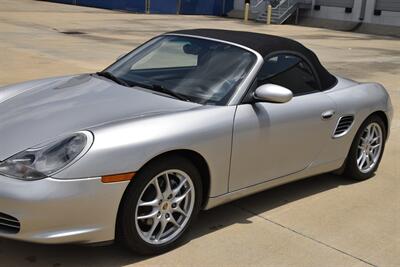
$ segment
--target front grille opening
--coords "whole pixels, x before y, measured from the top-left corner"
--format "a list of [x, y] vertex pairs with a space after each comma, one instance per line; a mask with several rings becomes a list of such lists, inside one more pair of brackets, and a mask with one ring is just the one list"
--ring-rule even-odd
[[348, 116], [344, 116], [340, 118], [334, 133], [334, 137], [338, 137], [342, 136], [349, 130], [352, 125], [354, 120], [354, 116], [350, 115]]
[[5, 214], [0, 212], [0, 232], [6, 233], [9, 234], [17, 234], [20, 230], [20, 223], [18, 219], [9, 215]]

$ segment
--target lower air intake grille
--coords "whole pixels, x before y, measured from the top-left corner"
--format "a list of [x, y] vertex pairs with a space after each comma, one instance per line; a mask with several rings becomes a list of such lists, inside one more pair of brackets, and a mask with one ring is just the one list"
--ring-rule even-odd
[[350, 115], [348, 116], [344, 116], [340, 118], [334, 133], [334, 137], [339, 137], [345, 134], [350, 128], [351, 127], [354, 120], [354, 116]]
[[19, 232], [20, 230], [20, 224], [19, 220], [9, 215], [2, 213], [0, 213], [0, 232], [2, 232], [10, 234], [15, 234]]

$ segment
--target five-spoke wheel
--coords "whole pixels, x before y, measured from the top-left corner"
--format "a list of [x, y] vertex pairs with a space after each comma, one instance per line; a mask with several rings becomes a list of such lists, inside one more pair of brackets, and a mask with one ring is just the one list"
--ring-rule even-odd
[[202, 181], [198, 169], [192, 162], [185, 158], [174, 155], [157, 159], [144, 166], [134, 178], [126, 190], [120, 209], [120, 213], [118, 217], [117, 234], [117, 238], [124, 242], [126, 245], [134, 251], [141, 254], [158, 254], [169, 250], [179, 245], [193, 220], [199, 212], [202, 199]]
[[382, 129], [378, 123], [374, 122], [366, 126], [360, 138], [357, 154], [357, 165], [360, 171], [364, 173], [368, 173], [375, 166], [378, 161], [380, 157], [382, 146], [383, 136]]
[[372, 115], [366, 119], [359, 129], [354, 139], [346, 162], [345, 173], [348, 177], [358, 180], [363, 180], [371, 177], [378, 167], [383, 153], [386, 137], [386, 129], [383, 121], [378, 115]]
[[172, 239], [180, 233], [188, 221], [193, 209], [195, 197], [194, 185], [188, 174], [180, 170], [167, 170], [157, 175], [151, 180], [143, 191], [136, 208], [136, 227], [139, 234], [146, 242], [153, 244], [161, 244], [167, 242]]

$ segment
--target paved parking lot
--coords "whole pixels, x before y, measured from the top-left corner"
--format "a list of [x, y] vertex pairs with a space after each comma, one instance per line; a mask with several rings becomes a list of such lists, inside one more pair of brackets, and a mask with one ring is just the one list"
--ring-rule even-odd
[[155, 257], [145, 258], [136, 256], [116, 245], [101, 247], [86, 247], [69, 245], [57, 246], [38, 245], [0, 239], [0, 266], [126, 266], [130, 265], [175, 266], [248, 266], [252, 265], [275, 266], [400, 266], [400, 40], [395, 38], [293, 26], [271, 26], [250, 23], [246, 25], [237, 20], [203, 16], [142, 15], [26, 0], [0, 0], [0, 84], [6, 84], [44, 77], [102, 70], [121, 54], [129, 51], [144, 41], [162, 32], [179, 29], [205, 27], [244, 30], [276, 34], [293, 38], [303, 43], [315, 51], [323, 62], [333, 73], [361, 81], [376, 81], [382, 83], [390, 92], [395, 110], [395, 116], [381, 167], [374, 178], [363, 182], [356, 183], [328, 174], [315, 177], [267, 191], [202, 213], [187, 243], [174, 251]]

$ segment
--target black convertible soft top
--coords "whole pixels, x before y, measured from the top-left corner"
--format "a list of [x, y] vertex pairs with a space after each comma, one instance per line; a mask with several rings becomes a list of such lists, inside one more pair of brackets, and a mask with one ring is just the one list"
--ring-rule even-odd
[[198, 36], [211, 38], [234, 43], [247, 47], [256, 51], [263, 57], [264, 57], [277, 52], [286, 52], [300, 55], [308, 61], [313, 67], [317, 74], [321, 84], [322, 90], [325, 90], [330, 88], [336, 84], [337, 79], [322, 66], [315, 53], [298, 42], [287, 38], [271, 35], [249, 32], [214, 29], [191, 29], [189, 30], [182, 30], [171, 32], [169, 34], [181, 34]]

